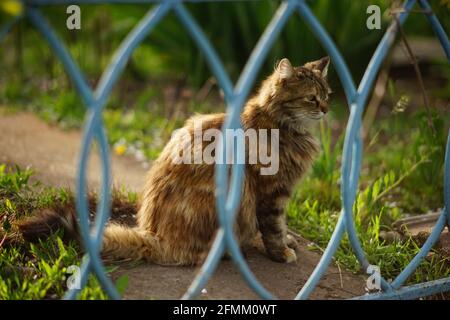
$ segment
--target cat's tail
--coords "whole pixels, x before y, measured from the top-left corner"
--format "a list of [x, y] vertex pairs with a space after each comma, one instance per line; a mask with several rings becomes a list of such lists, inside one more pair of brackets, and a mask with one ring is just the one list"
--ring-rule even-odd
[[105, 229], [102, 248], [102, 255], [115, 260], [120, 259], [138, 260], [143, 259], [155, 263], [165, 264], [166, 260], [164, 256], [164, 250], [162, 250], [159, 240], [152, 234], [137, 227], [132, 228], [116, 224], [110, 224]]
[[[156, 263], [165, 263], [167, 260], [158, 240], [155, 236], [143, 230], [136, 227], [130, 227], [112, 223], [106, 226], [104, 233], [102, 247], [102, 256], [116, 260], [120, 259], [135, 260], [144, 259]], [[44, 239], [62, 229], [64, 230], [64, 241], [74, 240], [80, 243], [81, 239], [78, 225], [76, 212], [74, 208], [66, 208], [65, 210], [53, 209], [46, 209], [18, 223], [18, 229], [24, 240], [31, 242], [36, 242], [40, 239]]]
[[36, 242], [40, 239], [44, 239], [62, 229], [64, 230], [64, 241], [74, 240], [79, 241], [80, 239], [80, 234], [78, 228], [77, 218], [75, 209], [69, 207], [64, 209], [61, 208], [45, 209], [26, 219], [20, 221], [17, 225], [19, 232], [25, 241], [32, 242]]

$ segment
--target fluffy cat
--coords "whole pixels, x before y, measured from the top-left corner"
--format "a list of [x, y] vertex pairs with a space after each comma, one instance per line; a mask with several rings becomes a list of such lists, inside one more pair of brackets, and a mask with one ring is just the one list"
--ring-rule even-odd
[[[292, 262], [296, 260], [296, 241], [287, 235], [284, 207], [296, 183], [309, 168], [319, 149], [317, 142], [308, 131], [308, 124], [322, 118], [328, 111], [328, 97], [331, 92], [326, 80], [330, 59], [326, 57], [294, 68], [288, 59], [282, 59], [276, 66], [274, 71], [262, 84], [256, 95], [247, 102], [241, 115], [242, 129], [279, 129], [279, 169], [275, 175], [260, 175], [261, 163], [246, 165], [242, 199], [235, 225], [236, 236], [242, 246], [248, 244], [260, 230], [268, 256], [277, 262]], [[105, 228], [102, 254], [117, 259], [143, 259], [159, 264], [182, 265], [193, 265], [202, 261], [211, 244], [218, 226], [215, 205], [214, 165], [202, 163], [196, 164], [175, 164], [171, 156], [179, 143], [179, 136], [174, 134], [148, 172], [137, 217], [137, 227], [129, 227], [112, 223]], [[36, 217], [22, 223], [22, 233], [33, 233], [34, 229], [42, 233], [42, 225], [58, 225], [49, 221], [59, 220], [66, 229], [75, 229], [73, 213], [57, 217], [48, 213], [40, 218]], [[188, 120], [183, 129], [192, 136], [196, 122], [201, 121], [203, 129], [221, 129], [226, 114], [196, 115]]]

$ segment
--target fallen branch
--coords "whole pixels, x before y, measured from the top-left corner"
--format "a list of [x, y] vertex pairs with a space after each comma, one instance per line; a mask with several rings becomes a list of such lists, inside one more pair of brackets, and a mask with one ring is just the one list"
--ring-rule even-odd
[[424, 104], [427, 111], [427, 118], [428, 125], [434, 134], [437, 134], [433, 124], [431, 114], [431, 109], [427, 93], [426, 92], [424, 84], [423, 79], [418, 63], [408, 42], [406, 36], [399, 20], [396, 14], [392, 14], [395, 20], [401, 37], [406, 49], [409, 59], [413, 66], [419, 85], [422, 95]]

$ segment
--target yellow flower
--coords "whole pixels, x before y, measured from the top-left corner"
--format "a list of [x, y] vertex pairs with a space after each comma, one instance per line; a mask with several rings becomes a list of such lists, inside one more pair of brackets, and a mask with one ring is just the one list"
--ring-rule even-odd
[[117, 155], [121, 155], [125, 154], [125, 153], [127, 149], [126, 145], [124, 144], [119, 144], [114, 147], [114, 150]]
[[18, 0], [2, 0], [4, 1], [0, 2], [0, 9], [5, 12], [11, 15], [16, 16], [20, 15], [23, 11], [24, 8], [23, 7], [22, 3]]

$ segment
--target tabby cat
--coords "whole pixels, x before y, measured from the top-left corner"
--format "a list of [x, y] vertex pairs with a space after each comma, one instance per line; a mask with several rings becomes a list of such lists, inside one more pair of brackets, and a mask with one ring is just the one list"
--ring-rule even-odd
[[[330, 90], [326, 79], [330, 59], [325, 57], [298, 67], [293, 67], [288, 59], [282, 59], [276, 66], [274, 71], [262, 84], [256, 95], [247, 102], [241, 115], [242, 129], [279, 129], [279, 171], [273, 175], [261, 175], [259, 169], [261, 164], [246, 164], [241, 206], [237, 215], [235, 226], [236, 237], [242, 246], [250, 243], [259, 230], [268, 256], [277, 262], [292, 262], [296, 260], [296, 242], [288, 233], [283, 209], [292, 192], [294, 186], [310, 166], [319, 150], [318, 144], [308, 130], [308, 125], [321, 119], [328, 111], [327, 103]], [[102, 254], [117, 259], [144, 259], [158, 264], [189, 265], [200, 263], [209, 249], [218, 226], [215, 205], [214, 165], [201, 163], [191, 164], [177, 164], [172, 161], [173, 150], [180, 143], [174, 134], [148, 172], [137, 217], [137, 227], [132, 227], [111, 223], [105, 229]], [[74, 214], [55, 217], [48, 213], [39, 219], [34, 218], [21, 224], [24, 233], [32, 233], [34, 229], [42, 231], [42, 225], [56, 225], [48, 221], [58, 219], [66, 229], [76, 229]], [[226, 114], [195, 115], [185, 123], [184, 130], [193, 135], [195, 123], [201, 121], [203, 129], [221, 129]]]

